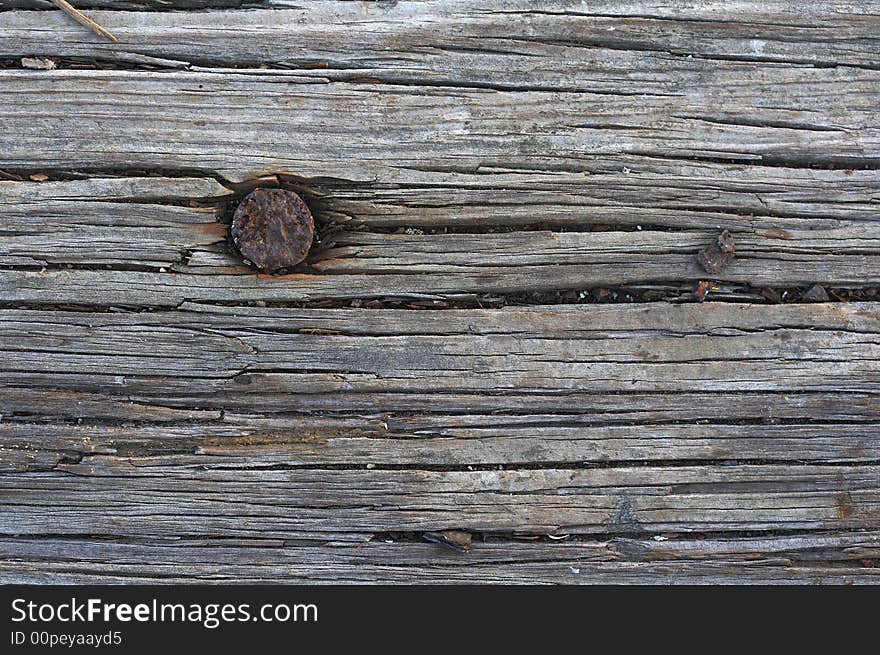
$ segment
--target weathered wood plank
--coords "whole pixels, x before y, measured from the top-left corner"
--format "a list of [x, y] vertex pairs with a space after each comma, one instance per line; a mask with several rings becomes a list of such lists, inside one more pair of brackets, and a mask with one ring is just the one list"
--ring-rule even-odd
[[[509, 81], [517, 58], [523, 62], [517, 74], [534, 86], [544, 82], [550, 72], [563, 75], [594, 90], [609, 82], [634, 94], [655, 81], [672, 79], [681, 65], [699, 78], [696, 83], [675, 83], [676, 88], [701, 89], [716, 63], [667, 55], [674, 43], [653, 53], [645, 38], [676, 40], [676, 30], [684, 29], [681, 55], [702, 43], [723, 56], [744, 56], [755, 47], [755, 32], [768, 39], [780, 31], [778, 47], [799, 49], [798, 57], [810, 57], [826, 45], [850, 52], [863, 47], [866, 60], [877, 61], [873, 6], [844, 3], [740, 3], [732, 19], [725, 4], [706, 3], [696, 7], [680, 3], [647, 6], [593, 3], [586, 13], [581, 4], [534, 9], [534, 4], [424, 3], [364, 6], [353, 3], [314, 3], [290, 13], [306, 13], [307, 20], [277, 20], [287, 12], [215, 12], [165, 15], [139, 12], [125, 15], [145, 41], [137, 50], [151, 47], [200, 48], [217, 56], [254, 59], [278, 43], [286, 57], [293, 49], [304, 62], [297, 75], [314, 74], [312, 56], [327, 64], [318, 74], [332, 75], [337, 61], [373, 44], [370, 57], [360, 56], [359, 66], [386, 68], [429, 77], [437, 66], [445, 66], [458, 75], [492, 75]], [[735, 228], [744, 224], [780, 229], [795, 217], [813, 215], [831, 219], [875, 216], [876, 176], [871, 172], [856, 183], [843, 171], [811, 171], [775, 168], [786, 161], [777, 151], [749, 161], [774, 162], [774, 167], [739, 167], [675, 162], [620, 154], [592, 160], [581, 153], [575, 166], [591, 176], [565, 174], [573, 165], [553, 165], [550, 182], [542, 181], [539, 150], [523, 146], [533, 164], [480, 162], [478, 175], [430, 175], [432, 188], [342, 190], [349, 203], [332, 198], [327, 211], [342, 219], [348, 216], [400, 225], [492, 221], [527, 222], [583, 223], [580, 207], [589, 207], [590, 222]], [[36, 44], [55, 50], [92, 39], [74, 25], [59, 24], [61, 39], [25, 38], [30, 49]], [[497, 50], [482, 51], [475, 41], [491, 28], [515, 42]], [[597, 30], [581, 26], [581, 21], [609, 21], [598, 32], [605, 34], [633, 33], [619, 42], [590, 41]], [[827, 104], [811, 107], [816, 94], [796, 94], [803, 110], [797, 111], [798, 121], [825, 111]], [[761, 130], [750, 106], [740, 119], [743, 139]], [[606, 132], [632, 145], [632, 126], [608, 124]], [[742, 31], [744, 50], [725, 51], [732, 33]], [[25, 12], [20, 16], [44, 29], [46, 13]], [[439, 39], [465, 41], [461, 48], [425, 46]], [[248, 31], [224, 29], [231, 16], [250, 25]], [[200, 38], [186, 21], [201, 21], [205, 29]], [[532, 10], [527, 20], [510, 21], [511, 13]], [[272, 30], [273, 36], [253, 40], [254, 30]], [[181, 22], [186, 38], [179, 38], [170, 22]], [[350, 78], [352, 62], [344, 62], [341, 71]], [[327, 44], [320, 44], [321, 28], [328, 30]], [[335, 169], [319, 171], [321, 176], [341, 174]], [[828, 147], [826, 155], [840, 158], [836, 148]], [[801, 165], [804, 159], [788, 158], [789, 165]], [[16, 26], [3, 33], [16, 39]], [[649, 27], [635, 24], [642, 20], [658, 23]], [[531, 42], [520, 38], [524, 29], [531, 35]], [[516, 189], [515, 197], [496, 189]], [[309, 30], [311, 38], [302, 38], [299, 29]], [[815, 37], [825, 29], [832, 31], [820, 40]], [[164, 23], [151, 31], [150, 20]], [[6, 21], [20, 15], [7, 11]], [[435, 188], [439, 181], [453, 189]], [[787, 94], [786, 101], [790, 106], [795, 94]], [[645, 144], [657, 145], [654, 135]], [[737, 106], [724, 102], [731, 112]]]
[[[174, 306], [187, 299], [172, 288], [193, 279], [172, 273], [221, 274], [192, 283], [206, 290], [191, 297], [200, 300], [245, 300], [286, 299], [318, 298], [339, 296], [343, 288], [352, 296], [369, 295], [476, 293], [531, 288], [568, 288], [667, 281], [687, 283], [706, 277], [693, 255], [716, 235], [713, 231], [663, 232], [651, 229], [629, 232], [554, 232], [542, 230], [480, 234], [389, 234], [359, 231], [334, 233], [307, 260], [306, 270], [326, 274], [257, 279], [229, 247], [226, 224], [217, 221], [217, 206], [185, 206], [231, 196], [231, 192], [212, 179], [113, 178], [60, 182], [0, 182], [0, 220], [4, 220], [0, 262], [8, 267], [77, 264], [152, 267], [154, 284], [146, 286], [147, 297], [140, 297], [137, 285], [122, 294], [105, 287], [125, 278], [128, 273], [2, 273], [8, 286], [0, 301], [46, 302], [43, 292], [57, 294], [70, 303], [152, 305], [157, 294]], [[740, 224], [737, 235], [738, 258], [717, 278], [752, 285], [802, 285], [814, 283], [857, 286], [880, 282], [880, 223], [849, 221], [822, 230], [823, 220], [802, 219], [802, 230], [764, 229]], [[373, 277], [366, 288], [327, 276], [365, 275]], [[60, 276], [79, 291], [66, 287]]]
[[826, 566], [804, 567], [787, 567], [784, 561], [760, 560], [744, 562], [626, 563], [565, 563], [555, 566], [544, 564], [511, 565], [505, 569], [490, 566], [471, 572], [458, 565], [429, 567], [411, 570], [391, 566], [345, 565], [299, 565], [278, 571], [244, 565], [219, 567], [201, 566], [187, 567], [121, 566], [112, 562], [96, 564], [77, 562], [33, 565], [14, 562], [6, 566], [9, 584], [261, 584], [376, 584], [378, 580], [385, 584], [602, 584], [665, 585], [690, 584], [855, 585], [878, 584], [877, 568], [844, 569]]
[[[624, 170], [593, 161], [584, 175], [493, 174], [488, 181], [475, 174], [443, 176], [455, 192], [443, 187], [419, 186], [358, 185], [332, 180], [300, 180], [282, 176], [283, 183], [306, 195], [320, 220], [374, 227], [471, 228], [496, 225], [526, 227], [538, 225], [582, 228], [586, 225], [658, 226], [682, 229], [728, 229], [734, 232], [797, 230], [828, 230], [845, 227], [873, 228], [876, 221], [876, 197], [880, 187], [875, 171], [761, 167], [663, 159], [643, 160], [631, 156]], [[229, 191], [209, 178], [93, 178], [64, 182], [0, 182], [0, 206], [11, 221], [19, 212], [38, 215], [41, 205], [66, 214], [99, 212], [103, 206], [87, 206], [88, 201], [104, 201], [103, 213], [124, 224], [117, 202], [183, 202], [228, 196]]]
[[[505, 270], [467, 273], [363, 274], [312, 275], [299, 273], [275, 277], [237, 274], [227, 275], [192, 273], [68, 270], [28, 271], [0, 270], [0, 281], [5, 287], [0, 303], [35, 305], [68, 304], [168, 308], [190, 301], [239, 304], [259, 302], [292, 303], [325, 300], [380, 298], [448, 299], [470, 294], [519, 293], [564, 289], [589, 289], [593, 287], [669, 282], [669, 270], [647, 275], [622, 265], [615, 269], [609, 266], [600, 272], [586, 264], [563, 267], [558, 272], [553, 266], [531, 269], [534, 273]], [[868, 278], [860, 276], [855, 263], [837, 262], [813, 262], [813, 266], [804, 266], [799, 274], [783, 278], [761, 271], [751, 275], [730, 274], [710, 276], [697, 270], [692, 256], [681, 255], [674, 260], [675, 270], [684, 271], [677, 284], [717, 277], [730, 281], [763, 286], [809, 285], [817, 281], [842, 286], [875, 286], [878, 280], [871, 265]]]
[[[254, 393], [273, 388], [312, 393], [348, 391], [379, 392], [526, 392], [741, 391], [876, 390], [880, 314], [873, 303], [851, 306], [807, 305], [781, 307], [649, 304], [638, 306], [544, 308], [425, 312], [374, 310], [303, 310], [297, 318], [267, 310], [250, 318], [245, 309], [238, 320], [223, 314], [159, 314], [160, 323], [141, 315], [56, 313], [3, 312], [3, 370], [9, 374], [20, 373], [89, 374], [111, 380], [161, 375], [168, 383], [178, 377], [196, 391], [202, 380], [225, 379], [245, 393], [252, 383]], [[332, 330], [332, 318], [342, 318], [353, 326], [339, 334], [314, 333]]]
[[[0, 395], [0, 412], [14, 421], [0, 425], [3, 469], [45, 470], [86, 455], [173, 455], [178, 464], [198, 464], [205, 455], [214, 464], [390, 466], [522, 465], [618, 461], [735, 460], [876, 461], [880, 453], [873, 427], [855, 422], [880, 420], [877, 356], [880, 315], [875, 306], [792, 305], [769, 307], [654, 304], [650, 305], [418, 312], [399, 310], [313, 310], [194, 308], [200, 311], [145, 314], [11, 311], [0, 312], [0, 336], [4, 337], [2, 371], [11, 387]], [[317, 409], [351, 413], [355, 416], [271, 418], [241, 412], [303, 412]], [[35, 418], [60, 416], [87, 420], [84, 425], [34, 424]], [[765, 392], [817, 390], [850, 391], [843, 394], [769, 395]], [[49, 387], [47, 408], [34, 408], [29, 401]], [[394, 415], [415, 409], [434, 411], [437, 417]], [[89, 422], [89, 418], [139, 422], [119, 425]], [[61, 410], [53, 406], [52, 397], [78, 404]], [[691, 422], [710, 419], [707, 425], [666, 425], [666, 421]], [[685, 393], [679, 398], [632, 391]], [[176, 406], [177, 410], [151, 407], [144, 402]], [[226, 412], [201, 409], [207, 403]], [[751, 419], [756, 425], [728, 425]], [[422, 394], [420, 403], [405, 394]], [[764, 424], [782, 418], [786, 425]]]
[[315, 413], [338, 415], [358, 414], [378, 418], [400, 429], [435, 431], [453, 426], [485, 427], [537, 423], [545, 425], [588, 425], [674, 423], [728, 423], [733, 417], [742, 422], [773, 424], [782, 421], [807, 423], [820, 421], [860, 423], [880, 421], [880, 406], [875, 395], [868, 392], [719, 392], [681, 391], [673, 394], [651, 393], [606, 394], [572, 390], [563, 394], [511, 392], [501, 394], [443, 393], [441, 405], [436, 395], [417, 392], [360, 392], [355, 389], [323, 394], [290, 393], [278, 384], [271, 385], [272, 376], [253, 376], [261, 386], [250, 392], [226, 380], [203, 382], [198, 389], [187, 387], [187, 380], [170, 380], [164, 385], [152, 378], [130, 376], [123, 379], [73, 374], [6, 374], [7, 386], [0, 389], [0, 406], [6, 420], [70, 423], [87, 420], [102, 426], [112, 422], [153, 424], [180, 421], [214, 422], [237, 413], [268, 417], [289, 413], [300, 415]]
[[[280, 2], [246, 3], [250, 6], [274, 6], [276, 10], [220, 11], [239, 2], [186, 3], [80, 2], [83, 7], [153, 10], [133, 13], [95, 12], [94, 16], [122, 39], [114, 48], [54, 15], [34, 12], [9, 12], [3, 17], [0, 56], [35, 50], [43, 55], [115, 58], [121, 51], [198, 64], [232, 65], [274, 63], [302, 69], [320, 68], [323, 74], [366, 74], [387, 79], [418, 79], [452, 83], [477, 82], [572, 87], [595, 75], [598, 85], [613, 85], [639, 71], [638, 61], [667, 59], [670, 72], [688, 55], [721, 59], [876, 67], [878, 8], [877, 2], [738, 2], [734, 10], [724, 2], [606, 2], [446, 1], [436, 2]], [[568, 54], [555, 65], [544, 55], [553, 52]], [[202, 8], [213, 10], [190, 13], [166, 11], [172, 6], [177, 9]], [[25, 2], [22, 8], [33, 9], [35, 2]], [[48, 25], [53, 38], [43, 38]], [[663, 82], [662, 73], [650, 81]]]
[[[760, 460], [823, 462], [880, 462], [880, 439], [875, 425], [842, 424], [728, 425], [652, 425], [591, 427], [558, 420], [544, 426], [541, 417], [518, 417], [472, 428], [455, 416], [430, 422], [404, 418], [313, 418], [269, 419], [251, 416], [228, 416], [222, 424], [168, 425], [157, 426], [45, 425], [16, 422], [0, 424], [0, 471], [51, 470], [63, 462], [97, 454], [125, 457], [147, 454], [183, 465], [238, 466], [434, 467], [501, 466], [512, 468], [527, 466], [637, 461]], [[492, 418], [475, 417], [487, 424]]]
[[538, 561], [588, 561], [729, 560], [788, 559], [791, 563], [822, 562], [851, 562], [880, 555], [880, 533], [865, 531], [832, 531], [779, 536], [743, 537], [724, 535], [701, 535], [697, 538], [673, 534], [642, 538], [626, 537], [600, 538], [571, 536], [554, 540], [515, 540], [478, 534], [471, 553], [461, 553], [400, 535], [370, 535], [361, 541], [285, 542], [280, 540], [232, 539], [225, 541], [202, 539], [111, 542], [86, 538], [37, 540], [26, 537], [0, 538], [0, 554], [25, 560], [53, 557], [63, 560], [81, 557], [84, 561], [101, 561], [109, 556], [122, 565], [148, 561], [162, 563], [231, 565], [237, 562], [243, 549], [253, 548], [253, 565], [268, 567], [306, 564], [314, 557], [314, 562], [331, 561], [370, 564], [395, 561], [400, 567], [424, 565], [430, 562], [479, 567], [492, 564]]
[[[472, 245], [543, 240], [548, 243], [543, 251], [546, 258], [554, 261], [558, 257], [548, 242], [587, 242], [575, 256], [580, 263], [558, 264], [553, 261], [522, 266], [481, 266], [470, 250], [461, 255], [473, 265], [419, 264], [411, 260], [409, 266], [392, 258], [386, 262], [389, 270], [371, 266], [369, 256], [357, 263], [364, 250], [350, 251], [354, 261], [331, 259], [320, 265], [327, 274], [294, 273], [276, 276], [256, 275], [239, 267], [230, 270], [221, 265], [231, 261], [227, 258], [199, 260], [184, 273], [165, 269], [145, 272], [120, 270], [0, 270], [0, 302], [7, 304], [44, 305], [73, 304], [168, 308], [192, 301], [239, 304], [259, 302], [288, 303], [335, 299], [394, 298], [447, 299], [469, 294], [516, 293], [565, 289], [583, 290], [594, 287], [672, 282], [680, 285], [710, 278], [756, 286], [786, 286], [809, 285], [817, 282], [839, 286], [872, 286], [880, 281], [880, 257], [874, 252], [859, 254], [864, 249], [856, 238], [851, 242], [856, 252], [849, 256], [832, 253], [835, 240], [803, 239], [802, 250], [788, 243], [775, 253], [761, 253], [758, 248], [741, 256], [720, 275], [711, 275], [700, 269], [694, 258], [700, 244], [711, 242], [711, 238], [682, 237], [691, 252], [653, 256], [646, 254], [633, 255], [626, 251], [626, 242], [646, 244], [645, 237], [622, 238], [603, 252], [593, 250], [591, 241], [607, 242], [609, 238], [592, 239], [592, 235], [577, 236], [546, 234], [528, 237], [438, 238], [436, 244], [470, 241]], [[17, 265], [31, 261], [19, 254], [13, 260]], [[455, 254], [440, 252], [438, 258], [453, 258]], [[165, 260], [146, 262], [155, 266]]]
[[[493, 532], [825, 529], [874, 525], [880, 504], [876, 466], [775, 464], [728, 466], [623, 466], [559, 469], [557, 458], [573, 462], [615, 460], [746, 458], [804, 459], [876, 461], [877, 445], [870, 427], [853, 425], [749, 426], [556, 426], [483, 418], [483, 425], [454, 427], [454, 419], [416, 420], [407, 432], [406, 421], [372, 417], [268, 420], [230, 415], [212, 427], [42, 428], [16, 420], [3, 427], [3, 444], [12, 470], [50, 468], [49, 474], [8, 472], [0, 480], [7, 509], [0, 528], [7, 534], [53, 533], [175, 536], [196, 529], [204, 535], [295, 539], [311, 534], [461, 528]], [[548, 391], [767, 389], [847, 388], [877, 393], [877, 312], [875, 306], [793, 306], [656, 305], [421, 312], [381, 310], [258, 310], [254, 317], [235, 309], [165, 314], [101, 314], [7, 311], [4, 366], [10, 373], [44, 370], [48, 381], [94, 370], [93, 379], [112, 377], [130, 394], [128, 376], [150, 378], [151, 366], [198, 389], [198, 377], [229, 376], [238, 365], [257, 375], [262, 358], [287, 376], [287, 392], [372, 391], [404, 388], [433, 391], [436, 410], [443, 409], [443, 390]], [[534, 466], [543, 463], [552, 468], [520, 471], [432, 471], [429, 467]], [[49, 521], [40, 507], [63, 500], [69, 517]], [[115, 504], [112, 518], [96, 510], [95, 499]], [[341, 327], [347, 322], [350, 336], [312, 333]], [[252, 384], [240, 386], [244, 395], [263, 392]], [[403, 465], [423, 470], [383, 470]], [[538, 366], [524, 377], [517, 370]], [[321, 470], [328, 464], [349, 470]]]
[[[527, 232], [485, 235], [377, 235], [359, 232], [333, 236], [338, 247], [327, 250], [313, 266], [321, 272], [340, 274], [379, 273], [383, 274], [428, 273], [449, 276], [507, 275], [548, 281], [555, 278], [557, 288], [610, 284], [639, 284], [672, 279], [692, 281], [706, 278], [708, 274], [696, 263], [696, 253], [716, 236], [711, 233], [674, 234], [641, 231], [626, 233], [614, 232], [580, 233]], [[737, 258], [717, 277], [723, 280], [760, 286], [771, 285], [791, 286], [818, 281], [844, 286], [870, 284], [880, 278], [880, 231], [865, 227], [821, 232], [787, 233], [781, 238], [778, 232], [742, 236], [737, 239]]]
[[0, 533], [7, 535], [107, 535], [116, 538], [184, 536], [290, 539], [327, 533], [404, 532], [450, 529], [504, 533], [553, 534], [832, 529], [880, 528], [880, 468], [875, 466], [767, 465], [658, 467], [650, 466], [513, 471], [339, 470], [291, 469], [175, 464], [162, 459], [90, 456], [75, 464], [61, 464], [54, 473], [0, 474], [0, 489], [6, 508], [0, 519]]
[[400, 583], [422, 582], [519, 583], [731, 583], [803, 584], [808, 583], [877, 583], [876, 569], [863, 567], [880, 553], [877, 532], [820, 533], [780, 537], [750, 538], [688, 538], [585, 540], [523, 542], [497, 539], [476, 542], [474, 550], [462, 555], [432, 544], [378, 538], [360, 543], [333, 542], [295, 545], [272, 540], [189, 540], [142, 542], [21, 538], [0, 540], [3, 581], [31, 583], [86, 581], [90, 582], [217, 583], [224, 582], [313, 583], [331, 580], [368, 583], [378, 580]]

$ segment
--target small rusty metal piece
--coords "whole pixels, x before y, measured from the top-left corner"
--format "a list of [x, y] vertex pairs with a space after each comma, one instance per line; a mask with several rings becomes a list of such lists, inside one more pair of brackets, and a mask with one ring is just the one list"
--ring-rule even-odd
[[713, 285], [713, 281], [703, 280], [696, 285], [694, 292], [695, 297], [701, 302], [703, 302], [707, 296]]
[[726, 229], [719, 236], [716, 241], [703, 249], [698, 253], [697, 258], [698, 263], [702, 266], [705, 271], [711, 274], [718, 274], [728, 265], [733, 258], [736, 247], [733, 238]]
[[260, 188], [255, 190], [243, 199], [234, 212], [231, 230], [232, 239], [242, 256], [258, 268], [268, 273], [292, 267], [304, 260], [311, 246], [314, 236], [314, 222], [309, 208], [299, 195], [288, 190]]

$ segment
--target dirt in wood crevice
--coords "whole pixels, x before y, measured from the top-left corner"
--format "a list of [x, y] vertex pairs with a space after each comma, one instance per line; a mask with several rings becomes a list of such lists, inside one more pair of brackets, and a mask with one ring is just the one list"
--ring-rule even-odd
[[[880, 465], [880, 459], [843, 461], [838, 460], [742, 458], [736, 459], [640, 460], [600, 461], [583, 462], [579, 461], [529, 462], [509, 463], [487, 463], [463, 465], [391, 464], [271, 464], [212, 465], [208, 460], [200, 467], [207, 471], [401, 471], [418, 471], [444, 473], [455, 473], [505, 471], [573, 471], [584, 470], [662, 468], [666, 469], [704, 467], [793, 466], [850, 469], [856, 467], [867, 467]], [[529, 495], [534, 491], [506, 492], [510, 495]], [[683, 483], [678, 487], [698, 486], [698, 483]], [[125, 457], [135, 457], [131, 453]], [[89, 456], [84, 453], [83, 460]]]
[[[682, 427], [815, 426], [819, 425], [836, 426], [843, 424], [861, 427], [880, 426], [880, 413], [876, 419], [848, 415], [846, 420], [809, 417], [798, 418], [758, 417], [752, 416], [745, 418], [718, 417], [710, 414], [685, 420], [672, 418], [636, 420], [624, 418], [615, 420], [613, 411], [603, 408], [603, 412], [541, 409], [534, 413], [549, 416], [571, 417], [568, 421], [534, 420], [533, 414], [502, 408], [492, 408], [491, 417], [513, 418], [522, 417], [521, 421], [505, 421], [503, 428], [573, 428], [596, 429], [607, 428]], [[124, 418], [97, 415], [84, 417], [79, 413], [68, 415], [15, 411], [6, 411], [0, 417], [5, 424], [15, 423], [24, 426], [81, 426], [89, 428], [131, 429], [144, 428], [181, 428], [197, 426], [203, 428], [227, 428], [240, 425], [221, 417], [163, 420]], [[411, 418], [442, 417], [450, 419], [450, 423], [433, 431], [430, 427], [422, 427], [419, 432], [422, 436], [444, 436], [439, 429], [482, 429], [496, 424], [491, 422], [460, 425], [455, 422], [456, 417], [482, 415], [485, 410], [452, 411], [446, 408], [436, 409], [427, 408], [421, 411], [374, 411], [368, 414], [358, 409], [331, 411], [268, 411], [247, 413], [262, 420], [355, 419], [370, 420], [382, 416], [387, 421], [403, 422]], [[365, 428], [351, 429], [361, 438], [395, 439], [399, 434], [402, 439], [410, 439], [410, 432], [393, 427], [377, 436]], [[166, 406], [173, 410], [239, 415], [238, 411], [220, 406], [171, 406]], [[767, 396], [777, 395], [779, 402], [787, 401], [792, 396], [814, 393], [805, 391], [786, 391], [777, 393], [765, 392]], [[607, 393], [600, 396], [619, 396], [622, 405], [626, 404], [628, 393]], [[654, 393], [654, 395], [680, 395], [679, 392]], [[287, 440], [279, 438], [270, 442], [283, 445]], [[845, 405], [849, 393], [842, 393], [841, 403]], [[111, 395], [106, 395], [108, 401], [120, 401]], [[711, 402], [711, 392], [706, 392], [706, 402]], [[440, 397], [444, 394], [431, 394]]]
[[[356, 63], [333, 62], [319, 55], [266, 59], [240, 57], [236, 59], [191, 53], [171, 54], [167, 56], [141, 54], [131, 51], [118, 50], [105, 56], [48, 55], [32, 57], [0, 57], [0, 69], [20, 69], [40, 71], [63, 70], [90, 70], [151, 71], [190, 70], [195, 72], [236, 71], [259, 73], [263, 71], [288, 71], [293, 74], [300, 72], [302, 83], [323, 83], [328, 80], [334, 83], [482, 90], [505, 92], [528, 92], [585, 94], [611, 96], [668, 96], [673, 94], [657, 91], [632, 91], [622, 87], [597, 90], [586, 85], [543, 84], [539, 81], [531, 83], [514, 83], [501, 79], [482, 80], [448, 77], [420, 77], [414, 73], [394, 74], [379, 68], [364, 68]], [[589, 47], [630, 52], [656, 52], [671, 57], [722, 62], [785, 65], [801, 68], [829, 69], [842, 68], [871, 71], [880, 70], [880, 66], [866, 62], [770, 57], [730, 56], [640, 46], [632, 41], [624, 43], [598, 40], [590, 44], [557, 42], [551, 44], [563, 47]], [[469, 50], [490, 55], [507, 54], [504, 50], [475, 46]], [[314, 81], [302, 78], [302, 73], [315, 70]], [[220, 10], [223, 6], [212, 6], [211, 10]]]
[[[4, 535], [4, 541], [88, 541], [140, 545], [180, 547], [194, 546], [201, 548], [226, 548], [235, 542], [248, 541], [248, 548], [278, 548], [290, 546], [324, 545], [326, 540], [318, 533], [312, 538], [266, 538], [264, 547], [254, 543], [257, 539], [226, 535], [182, 532], [170, 539], [144, 537], [103, 533], [57, 533], [45, 532], [38, 535]], [[736, 540], [810, 537], [820, 539], [844, 533], [856, 536], [865, 530], [820, 530], [809, 528], [774, 528], [765, 530], [754, 529], [746, 530], [656, 531], [639, 530], [635, 533], [637, 537], [654, 541], [685, 542], [719, 540], [735, 542]], [[471, 534], [474, 542], [494, 543], [499, 544], [522, 541], [550, 543], [602, 543], [619, 538], [633, 537], [632, 531], [605, 530], [587, 533], [568, 533], [557, 531], [465, 530]], [[387, 543], [424, 543], [423, 536], [426, 530], [399, 530], [395, 531], [354, 531], [350, 533], [360, 543], [367, 541], [381, 541]], [[196, 543], [203, 541], [213, 542], [205, 544]], [[656, 539], [654, 535], [661, 535], [662, 539]], [[331, 543], [341, 543], [334, 538]]]
[[[684, 303], [717, 302], [756, 304], [846, 303], [880, 302], [880, 287], [846, 288], [828, 288], [828, 301], [813, 300], [809, 296], [815, 285], [786, 288], [757, 288], [734, 285], [721, 285], [701, 302], [697, 294], [697, 285], [672, 285], [668, 287], [628, 288], [594, 288], [578, 290], [553, 290], [511, 294], [458, 294], [442, 298], [392, 297], [337, 299], [292, 302], [270, 301], [196, 301], [201, 305], [221, 307], [299, 309], [393, 309], [416, 310], [497, 309], [506, 307], [531, 306], [613, 304], [632, 304], [654, 302]], [[8, 301], [0, 303], [0, 309], [105, 313], [144, 313], [173, 310], [193, 301], [185, 300], [179, 304], [149, 306], [118, 304], [43, 303]], [[59, 270], [76, 269], [73, 265], [53, 267]], [[107, 270], [107, 266], [92, 266], [87, 270]]]
[[[549, 543], [602, 543], [619, 538], [630, 538], [634, 535], [660, 542], [665, 541], [704, 541], [720, 539], [727, 540], [786, 538], [831, 536], [834, 532], [801, 528], [790, 529], [702, 531], [676, 532], [672, 531], [622, 530], [612, 530], [588, 533], [556, 533], [502, 530], [468, 530], [474, 543], [499, 543], [523, 541]], [[379, 541], [395, 543], [408, 543], [423, 542], [424, 531], [404, 531], [394, 531], [369, 533], [371, 541]], [[653, 537], [658, 534], [664, 537], [658, 540]], [[102, 539], [108, 538], [103, 534]]]
[[[685, 284], [671, 282], [667, 285], [616, 287], [597, 287], [582, 289], [560, 289], [504, 294], [456, 294], [443, 298], [419, 298], [391, 297], [318, 300], [298, 303], [293, 302], [205, 303], [234, 306], [283, 307], [302, 309], [333, 308], [400, 309], [426, 310], [431, 309], [490, 309], [514, 306], [538, 306], [584, 304], [628, 304], [652, 302], [688, 303], [701, 302], [697, 294], [699, 283]], [[717, 301], [762, 304], [792, 304], [823, 301], [812, 300], [809, 295], [816, 285], [782, 288], [759, 288], [733, 284], [714, 284], [702, 302]], [[829, 287], [827, 302], [880, 302], [880, 287], [871, 286], [856, 288]]]

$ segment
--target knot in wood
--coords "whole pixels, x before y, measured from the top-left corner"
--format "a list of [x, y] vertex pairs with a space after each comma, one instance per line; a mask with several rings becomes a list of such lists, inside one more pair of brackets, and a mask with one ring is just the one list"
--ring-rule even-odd
[[293, 192], [280, 189], [257, 189], [244, 198], [234, 212], [231, 230], [232, 239], [241, 255], [259, 269], [269, 273], [294, 266], [304, 260], [311, 246], [314, 235], [314, 222], [309, 208], [299, 195]]

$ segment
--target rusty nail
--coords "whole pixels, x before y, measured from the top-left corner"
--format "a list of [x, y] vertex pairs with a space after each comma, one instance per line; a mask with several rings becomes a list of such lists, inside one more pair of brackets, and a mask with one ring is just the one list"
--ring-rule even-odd
[[242, 256], [258, 268], [268, 273], [292, 267], [304, 260], [311, 246], [314, 235], [314, 222], [309, 208], [299, 195], [288, 190], [260, 188], [253, 191], [243, 199], [234, 212], [231, 230], [232, 239]]

